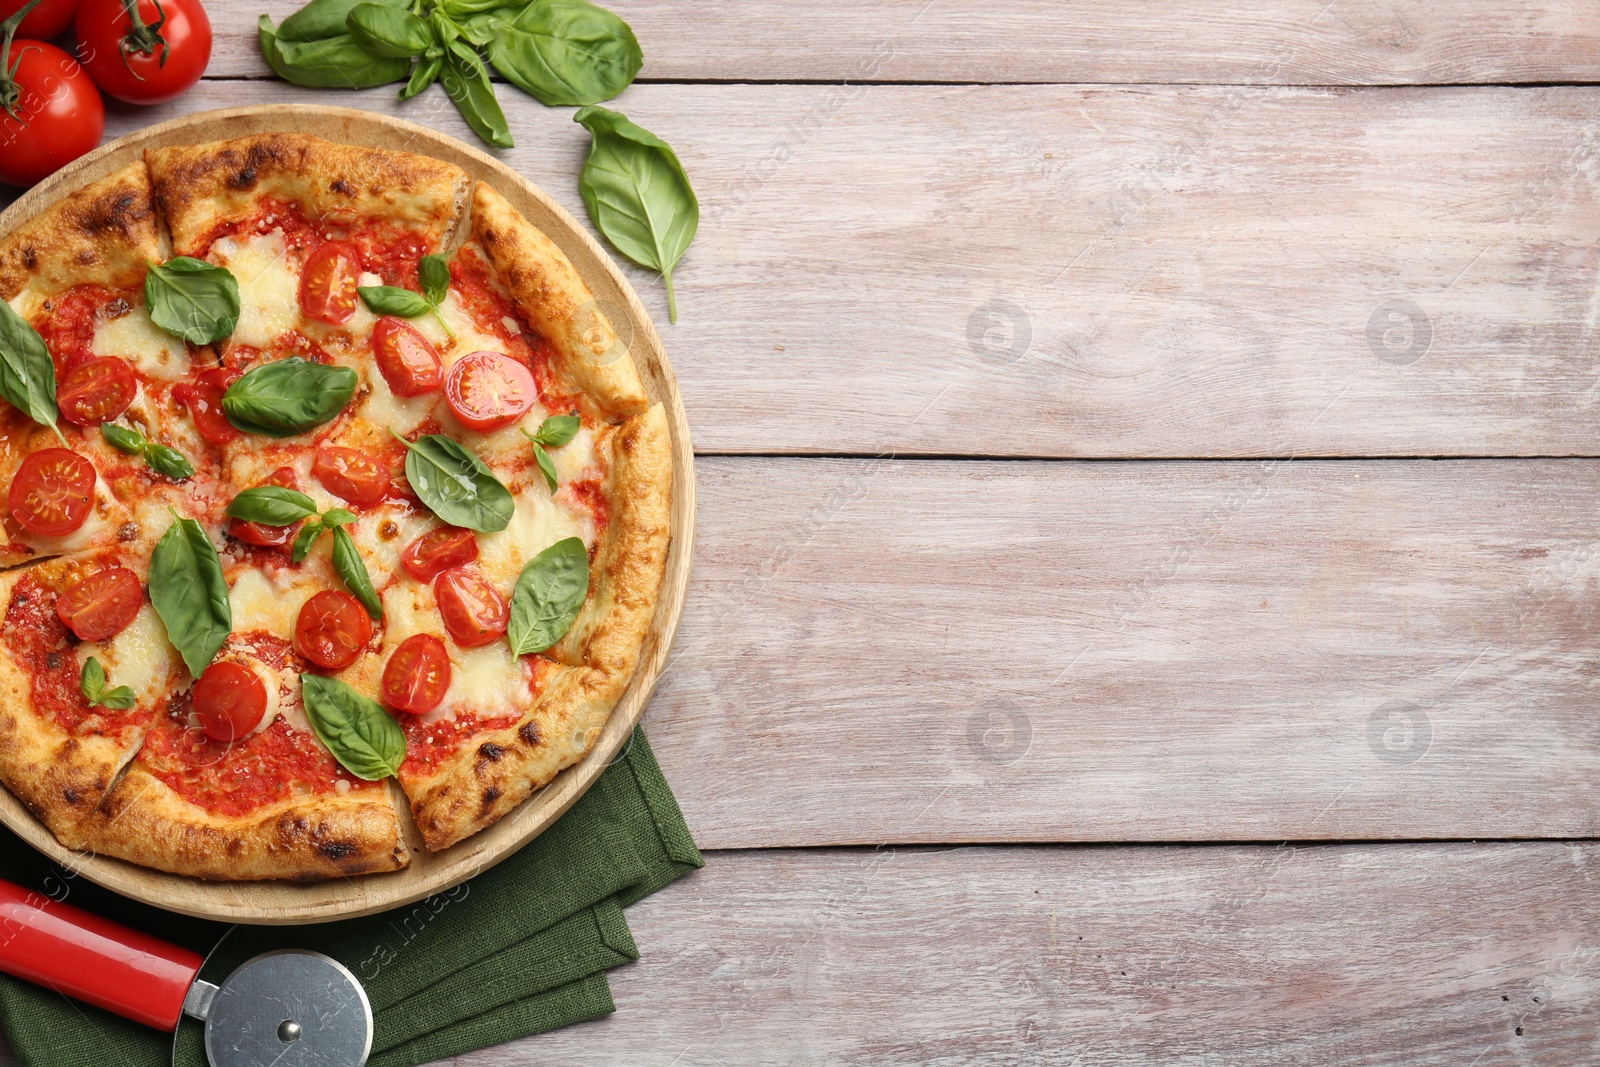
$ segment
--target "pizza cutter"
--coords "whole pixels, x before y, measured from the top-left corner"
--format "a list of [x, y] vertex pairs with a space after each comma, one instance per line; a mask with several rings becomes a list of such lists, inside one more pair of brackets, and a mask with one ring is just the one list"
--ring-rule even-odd
[[210, 1067], [362, 1067], [370, 1054], [374, 1025], [370, 1003], [362, 985], [346, 967], [322, 953], [302, 950], [270, 951], [244, 962], [218, 985], [198, 978], [204, 958], [185, 949], [0, 879], [0, 970], [161, 1030], [174, 1031], [185, 1014], [204, 1021], [204, 1044]]

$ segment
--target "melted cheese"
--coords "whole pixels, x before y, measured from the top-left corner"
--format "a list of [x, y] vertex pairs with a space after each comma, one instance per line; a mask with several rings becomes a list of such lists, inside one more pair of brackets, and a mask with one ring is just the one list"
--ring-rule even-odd
[[422, 718], [424, 723], [463, 716], [490, 717], [523, 711], [530, 703], [531, 668], [512, 654], [508, 643], [502, 639], [470, 650], [458, 647], [445, 631], [431, 588], [407, 579], [397, 583], [384, 593], [385, 633], [384, 662], [399, 643], [421, 632], [442, 638], [452, 665], [451, 682], [439, 706]]
[[24, 319], [31, 323], [35, 314], [40, 308], [43, 303], [43, 297], [39, 294], [28, 289], [24, 289], [11, 299], [8, 303], [12, 310]]
[[505, 352], [505, 343], [496, 336], [481, 332], [455, 290], [451, 288], [438, 309], [454, 336], [453, 341], [431, 313], [408, 320], [440, 353], [446, 370], [460, 357], [478, 351]]
[[478, 565], [487, 579], [509, 598], [523, 565], [536, 554], [558, 541], [571, 536], [578, 536], [590, 545], [593, 539], [592, 523], [581, 521], [550, 498], [542, 481], [517, 496], [512, 520], [506, 529], [497, 533], [477, 535], [480, 551]]
[[402, 435], [408, 434], [423, 422], [440, 398], [437, 394], [427, 394], [410, 398], [402, 398], [393, 394], [382, 374], [373, 363], [365, 373], [370, 390], [360, 409], [360, 416], [379, 427], [389, 426]]
[[251, 236], [245, 239], [224, 238], [213, 244], [212, 253], [234, 276], [239, 286], [241, 305], [240, 317], [232, 335], [235, 342], [263, 349], [279, 336], [300, 324], [298, 289], [300, 275], [289, 260], [281, 229], [267, 234]]
[[92, 348], [96, 355], [121, 357], [131, 362], [139, 372], [148, 377], [168, 381], [184, 377], [192, 369], [184, 342], [156, 327], [142, 303], [120, 317], [102, 322], [96, 328]]
[[177, 661], [175, 650], [168, 640], [165, 629], [151, 605], [146, 603], [140, 609], [133, 622], [118, 634], [103, 642], [84, 642], [77, 647], [80, 665], [92, 656], [99, 660], [106, 673], [108, 687], [125, 685], [134, 691], [139, 706], [147, 706], [165, 691]]
[[583, 426], [567, 445], [547, 450], [556, 469], [559, 485], [564, 485], [598, 469], [594, 435], [589, 428]]
[[[365, 513], [353, 526], [347, 527], [375, 586], [381, 589], [399, 570], [399, 558], [404, 547], [438, 523], [424, 512], [411, 510], [397, 504], [386, 504]], [[386, 523], [394, 524], [399, 532], [387, 540], [382, 534]]]
[[233, 631], [238, 633], [250, 630], [261, 630], [286, 639], [291, 637], [299, 609], [314, 590], [294, 584], [292, 572], [284, 572], [287, 581], [280, 587], [266, 577], [262, 571], [251, 568], [240, 572], [234, 581], [229, 597], [233, 618]]

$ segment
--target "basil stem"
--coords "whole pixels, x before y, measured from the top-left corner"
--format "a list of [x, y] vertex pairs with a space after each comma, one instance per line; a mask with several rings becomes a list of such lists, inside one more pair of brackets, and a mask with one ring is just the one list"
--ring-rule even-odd
[[365, 780], [376, 781], [395, 774], [406, 757], [406, 744], [403, 732], [394, 719], [377, 703], [338, 679], [303, 672], [301, 676], [302, 702], [313, 731], [339, 763], [352, 774]]
[[407, 480], [421, 501], [446, 523], [482, 532], [495, 532], [507, 528], [514, 512], [514, 501], [509, 491], [477, 456], [456, 441], [442, 435], [425, 435], [414, 442], [408, 441], [390, 428], [390, 433], [408, 449], [405, 466]]
[[236, 326], [241, 310], [237, 281], [227, 269], [190, 257], [175, 257], [162, 264], [150, 264], [144, 279], [144, 295], [151, 320], [159, 328], [192, 344], [201, 345], [213, 343], [227, 337]]
[[699, 218], [698, 202], [680, 161], [666, 142], [628, 120], [621, 113], [590, 105], [579, 110], [573, 120], [589, 129], [592, 139], [580, 173], [580, 191], [592, 222], [620, 252], [638, 264], [662, 273], [667, 293], [670, 322], [677, 322], [672, 272], [694, 238]]
[[149, 581], [150, 600], [172, 643], [178, 650], [191, 674], [197, 678], [211, 662], [231, 631], [232, 616], [227, 587], [217, 550], [197, 521], [171, 512], [175, 520], [157, 543], [152, 553]]
[[350, 592], [363, 606], [374, 621], [382, 620], [382, 606], [368, 571], [348, 531], [341, 525], [334, 528], [333, 535], [332, 561], [336, 571]]
[[0, 301], [0, 394], [14, 407], [42, 425], [49, 427], [64, 447], [66, 442], [57, 425], [56, 385], [54, 364], [42, 337], [4, 301]]
[[133, 706], [136, 700], [133, 690], [125, 685], [106, 689], [106, 677], [102, 666], [96, 658], [91, 656], [84, 662], [80, 675], [79, 689], [90, 707], [103, 706], [113, 710], [125, 710]]
[[357, 373], [352, 368], [309, 362], [299, 357], [290, 357], [255, 367], [228, 387], [221, 402], [223, 412], [233, 426], [243, 431], [281, 438], [307, 431], [336, 417], [349, 402], [358, 383]]
[[547, 105], [589, 105], [613, 98], [630, 84], [642, 66], [642, 51], [628, 24], [611, 12], [582, 0], [535, 0], [525, 6], [508, 22], [502, 22], [486, 45], [490, 64], [505, 78]]
[[570, 537], [555, 543], [529, 560], [520, 573], [511, 598], [508, 637], [513, 653], [523, 655], [545, 650], [561, 639], [571, 627], [587, 596], [589, 579], [588, 552], [581, 538]]

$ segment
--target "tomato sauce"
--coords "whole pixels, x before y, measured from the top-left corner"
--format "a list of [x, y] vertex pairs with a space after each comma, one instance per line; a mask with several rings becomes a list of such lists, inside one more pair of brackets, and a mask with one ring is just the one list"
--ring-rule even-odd
[[424, 238], [409, 229], [353, 216], [332, 216], [317, 220], [308, 219], [297, 204], [282, 199], [265, 198], [254, 215], [219, 223], [199, 243], [200, 255], [204, 255], [215, 242], [225, 237], [247, 237], [282, 230], [286, 246], [302, 260], [321, 243], [328, 240], [349, 241], [361, 253], [363, 269], [379, 276], [383, 284], [418, 289], [418, 260], [431, 250]]
[[399, 772], [403, 778], [425, 777], [435, 772], [440, 764], [457, 753], [461, 747], [473, 737], [509, 728], [519, 722], [519, 715], [478, 718], [466, 713], [454, 719], [440, 719], [424, 726], [419, 717], [401, 713], [398, 717], [407, 741], [407, 756]]
[[[596, 537], [596, 547], [609, 519], [608, 504], [600, 480], [596, 478], [569, 483], [560, 490], [567, 494], [575, 506], [589, 510], [594, 518]], [[591, 556], [595, 550], [591, 547]]]
[[114, 318], [127, 313], [131, 306], [129, 293], [96, 285], [79, 285], [49, 300], [50, 316], [40, 331], [55, 364], [58, 374], [92, 357], [92, 345], [96, 327], [101, 318]]

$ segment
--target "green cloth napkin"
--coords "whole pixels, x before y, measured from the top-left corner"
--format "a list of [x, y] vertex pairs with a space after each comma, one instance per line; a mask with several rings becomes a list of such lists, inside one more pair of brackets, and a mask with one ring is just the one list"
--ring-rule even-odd
[[[371, 1067], [409, 1067], [607, 1014], [614, 1009], [605, 970], [638, 957], [621, 909], [703, 863], [642, 732], [635, 732], [625, 751], [562, 818], [520, 852], [462, 886], [409, 906], [373, 916], [305, 927], [234, 927], [186, 918], [134, 903], [63, 872], [10, 834], [0, 831], [0, 876], [204, 953], [216, 947], [201, 976], [218, 983], [242, 961], [267, 950], [295, 947], [313, 949], [339, 959], [363, 981], [376, 1017]], [[0, 1021], [19, 1060], [28, 1067], [79, 1067], [86, 1064], [203, 1066], [202, 1025], [188, 1018], [180, 1025], [174, 1062], [172, 1037], [9, 976], [0, 975]]]

